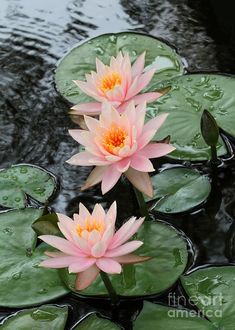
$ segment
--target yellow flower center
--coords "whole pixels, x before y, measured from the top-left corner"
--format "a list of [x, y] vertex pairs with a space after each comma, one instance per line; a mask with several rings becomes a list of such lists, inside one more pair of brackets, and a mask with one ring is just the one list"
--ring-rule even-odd
[[103, 135], [103, 146], [108, 152], [112, 153], [114, 150], [114, 148], [121, 148], [124, 146], [127, 135], [125, 131], [125, 130], [120, 127], [112, 126], [108, 132]]
[[102, 77], [100, 87], [101, 91], [105, 93], [108, 91], [113, 90], [115, 87], [120, 85], [122, 81], [121, 75], [120, 74], [116, 72], [112, 72], [112, 73], [106, 75]]
[[96, 219], [90, 218], [92, 219], [86, 219], [85, 221], [85, 225], [81, 226], [79, 223], [76, 228], [77, 233], [81, 238], [83, 231], [86, 231], [90, 233], [95, 230], [100, 232], [101, 234], [104, 230], [104, 227], [102, 223]]

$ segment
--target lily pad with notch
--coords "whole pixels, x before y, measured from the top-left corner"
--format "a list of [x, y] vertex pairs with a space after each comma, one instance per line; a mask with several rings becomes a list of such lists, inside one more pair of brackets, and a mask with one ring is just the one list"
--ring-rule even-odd
[[0, 206], [8, 208], [24, 208], [27, 204], [27, 198], [28, 196], [32, 198], [38, 202], [43, 204], [52, 198], [57, 188], [57, 180], [53, 174], [38, 166], [27, 164], [18, 164], [2, 170], [0, 172]]
[[152, 210], [165, 213], [171, 214], [188, 211], [202, 204], [208, 197], [210, 193], [211, 189], [211, 185], [209, 180], [207, 176], [203, 175], [196, 171], [188, 168], [182, 167], [177, 167], [168, 169], [167, 169], [158, 174], [151, 177], [151, 180], [153, 184], [154, 192], [154, 196], [151, 200], [147, 195], [144, 200], [153, 202]]
[[[149, 119], [159, 114], [167, 112], [169, 115], [163, 126], [159, 130], [156, 135], [156, 139], [160, 140], [167, 135], [171, 135], [171, 143], [177, 148], [168, 156], [182, 160], [203, 161], [210, 159], [211, 155], [210, 147], [206, 143], [201, 135], [200, 125], [202, 113], [205, 109], [209, 111], [217, 121], [218, 126], [230, 135], [235, 136], [235, 128], [234, 124], [235, 120], [235, 99], [234, 95], [235, 83], [235, 78], [216, 74], [203, 74], [198, 73], [194, 74], [187, 74], [172, 80], [171, 86], [171, 90], [156, 101], [148, 105], [148, 110], [147, 115]], [[217, 144], [217, 153], [219, 157], [228, 154], [228, 149], [221, 137]]]
[[44, 254], [46, 250], [52, 250], [45, 244], [36, 245], [37, 241], [37, 234], [30, 228], [33, 222], [43, 214], [43, 209], [26, 208], [19, 210], [12, 210], [0, 213], [0, 258], [1, 262], [0, 267], [0, 306], [7, 307], [13, 307], [17, 308], [41, 304], [65, 295], [68, 291], [61, 281], [57, 270], [42, 268], [38, 266], [40, 262], [46, 258]]
[[161, 90], [165, 85], [169, 85], [169, 81], [174, 77], [184, 74], [184, 68], [181, 57], [176, 53], [175, 49], [171, 47], [166, 43], [154, 37], [140, 33], [130, 32], [122, 32], [120, 33], [104, 34], [88, 40], [79, 44], [70, 50], [60, 62], [57, 68], [55, 76], [55, 81], [57, 89], [63, 97], [72, 103], [91, 102], [91, 98], [84, 94], [73, 82], [73, 80], [85, 80], [85, 74], [89, 74], [92, 70], [96, 72], [95, 63], [95, 59], [98, 58], [105, 64], [109, 64], [111, 56], [117, 56], [119, 51], [128, 52], [132, 62], [141, 54], [146, 50], [146, 60], [145, 64], [148, 68], [152, 67], [156, 67], [156, 72], [147, 89], [149, 91]]
[[[135, 252], [139, 255], [153, 257], [144, 263], [123, 266], [123, 272], [119, 275], [110, 275], [110, 279], [117, 293], [123, 297], [141, 298], [153, 295], [159, 294], [168, 289], [175, 283], [186, 267], [188, 259], [187, 244], [186, 240], [172, 227], [164, 223], [160, 222], [145, 221], [135, 237], [145, 243]], [[94, 283], [86, 289], [79, 292], [75, 290], [75, 279], [76, 275], [68, 273], [67, 269], [60, 270], [62, 279], [70, 289], [80, 296], [107, 296], [107, 292], [99, 275]]]

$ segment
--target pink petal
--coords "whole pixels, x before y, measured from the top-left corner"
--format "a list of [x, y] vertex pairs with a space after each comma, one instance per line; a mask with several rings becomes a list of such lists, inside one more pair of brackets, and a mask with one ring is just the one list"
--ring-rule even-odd
[[79, 205], [79, 217], [83, 219], [85, 219], [91, 216], [90, 212], [89, 211], [85, 206], [85, 205], [80, 202]]
[[85, 130], [79, 129], [73, 129], [68, 131], [71, 137], [80, 144], [85, 145], [86, 145], [86, 140], [83, 135], [84, 131]]
[[162, 126], [166, 119], [168, 115], [168, 113], [164, 113], [150, 120], [146, 123], [144, 127], [143, 132], [144, 133], [150, 130], [151, 132], [151, 130], [155, 130], [156, 133], [158, 129]]
[[156, 70], [154, 67], [153, 69], [151, 69], [141, 75], [138, 80], [138, 86], [135, 94], [137, 94], [148, 85], [152, 78]]
[[145, 256], [140, 256], [133, 254], [127, 254], [129, 255], [119, 256], [121, 257], [117, 257], [113, 260], [115, 260], [121, 264], [131, 264], [140, 263], [148, 260], [152, 258], [151, 257]]
[[96, 119], [85, 115], [84, 118], [86, 124], [89, 130], [94, 133], [95, 132], [97, 132], [98, 128], [99, 130], [100, 125], [99, 121]]
[[143, 52], [137, 59], [133, 65], [132, 66], [132, 77], [134, 77], [141, 74], [143, 72], [144, 68], [145, 56], [146, 52]]
[[120, 274], [122, 270], [122, 268], [120, 264], [116, 261], [112, 259], [108, 258], [101, 258], [96, 260], [96, 264], [99, 269], [106, 273], [113, 274]]
[[145, 172], [150, 172], [154, 171], [154, 168], [150, 160], [147, 158], [143, 156], [136, 154], [132, 156], [131, 161], [130, 167], [131, 167], [138, 171]]
[[83, 191], [97, 184], [102, 181], [103, 177], [104, 174], [107, 169], [107, 166], [98, 166], [94, 168], [88, 177], [85, 183], [82, 187], [81, 190]]
[[102, 75], [106, 73], [106, 68], [104, 64], [97, 58], [96, 59], [96, 67], [97, 73]]
[[105, 212], [102, 206], [102, 205], [97, 203], [97, 205], [96, 203], [92, 213], [92, 217], [96, 219], [100, 220], [105, 218]]
[[67, 216], [59, 213], [57, 213], [57, 216], [59, 220], [58, 225], [59, 228], [62, 233], [65, 237], [67, 239], [71, 241], [72, 240], [72, 236], [71, 233], [74, 229], [74, 226], [75, 224], [73, 220]]
[[42, 261], [39, 265], [39, 266], [47, 268], [64, 268], [69, 266], [70, 264], [75, 263], [81, 259], [73, 256], [64, 256], [62, 257], [55, 257]]
[[128, 158], [125, 158], [117, 162], [117, 170], [122, 173], [126, 172], [130, 165], [131, 161], [130, 157], [126, 157]]
[[89, 83], [81, 81], [76, 80], [76, 81], [73, 82], [86, 94], [90, 96], [96, 100], [101, 102], [105, 100], [105, 98], [100, 96], [97, 92], [97, 91], [93, 89], [93, 85], [92, 87]]
[[109, 190], [113, 188], [119, 179], [121, 175], [121, 172], [118, 171], [116, 165], [110, 165], [106, 170], [103, 176], [102, 181], [101, 187], [102, 193], [103, 194], [107, 193]]
[[147, 145], [144, 148], [139, 151], [139, 154], [144, 156], [148, 158], [156, 158], [161, 157], [175, 150], [175, 146], [174, 148], [172, 145], [164, 143], [151, 143]]
[[95, 261], [95, 259], [93, 258], [80, 258], [69, 265], [69, 273], [78, 273], [84, 271], [93, 265], [94, 265]]
[[73, 106], [73, 107], [70, 108], [75, 111], [73, 114], [82, 115], [86, 114], [87, 115], [93, 116], [97, 115], [101, 113], [101, 103], [97, 102], [90, 102], [88, 103], [81, 103]]
[[70, 255], [79, 257], [80, 256], [84, 256], [83, 252], [73, 243], [63, 238], [51, 235], [42, 235], [38, 237], [48, 244], [65, 253]]
[[144, 242], [135, 240], [126, 243], [122, 245], [117, 247], [117, 248], [110, 250], [105, 253], [105, 257], [112, 257], [110, 258], [122, 256], [130, 253], [134, 251], [140, 247], [140, 246], [144, 244], [142, 243]]
[[115, 200], [110, 207], [107, 213], [106, 214], [105, 221], [108, 225], [108, 223], [112, 223], [112, 225], [114, 225], [116, 221], [117, 213], [117, 204]]
[[53, 252], [55, 251], [51, 252], [53, 251], [46, 251], [43, 253], [47, 256], [52, 258], [57, 257], [64, 257], [68, 256], [68, 255], [62, 252], [57, 251]]
[[153, 129], [151, 130], [147, 130], [149, 131], [143, 130], [141, 135], [139, 136], [138, 141], [138, 150], [140, 150], [144, 147], [152, 140], [156, 133], [157, 132]]
[[90, 161], [93, 155], [85, 151], [83, 152], [79, 152], [81, 153], [76, 154], [73, 156], [68, 160], [66, 162], [72, 165], [85, 166], [92, 166], [92, 163], [91, 165]]
[[75, 288], [78, 290], [83, 290], [85, 289], [94, 282], [100, 271], [99, 268], [98, 269], [96, 265], [91, 266], [91, 267], [84, 271], [79, 273], [76, 278]]
[[99, 258], [103, 256], [106, 250], [107, 246], [104, 242], [101, 241], [97, 243], [92, 247], [91, 252], [92, 256], [96, 258]]
[[140, 172], [131, 168], [129, 168], [125, 173], [125, 175], [130, 182], [139, 190], [145, 194], [150, 197], [153, 197], [153, 190], [152, 183], [148, 174], [149, 173]]
[[152, 102], [156, 100], [163, 95], [161, 93], [153, 92], [148, 92], [150, 93], [145, 93], [134, 96], [131, 100], [134, 101], [135, 105], [137, 105], [143, 102], [151, 103]]
[[139, 93], [142, 89], [146, 87], [152, 78], [155, 72], [155, 69], [151, 69], [144, 73], [140, 76], [135, 77], [130, 88], [127, 93], [126, 98], [126, 100], [128, 100]]
[[125, 242], [135, 234], [138, 230], [142, 224], [144, 220], [144, 218], [141, 218], [137, 220], [135, 219], [137, 218], [133, 217], [129, 220], [123, 225], [121, 227], [115, 234], [111, 242], [108, 247], [108, 251], [117, 247]]

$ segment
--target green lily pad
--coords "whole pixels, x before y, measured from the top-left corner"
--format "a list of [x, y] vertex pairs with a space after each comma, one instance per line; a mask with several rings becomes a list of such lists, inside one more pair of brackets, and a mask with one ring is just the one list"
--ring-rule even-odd
[[[171, 142], [177, 149], [171, 153], [169, 157], [185, 160], [202, 161], [210, 159], [210, 147], [208, 147], [201, 135], [200, 125], [201, 115], [206, 108], [215, 118], [219, 127], [235, 137], [235, 128], [234, 124], [235, 120], [235, 99], [234, 95], [235, 85], [235, 79], [231, 77], [213, 74], [192, 74], [179, 77], [172, 82], [172, 87], [170, 91], [155, 102], [148, 105], [148, 115], [150, 119], [158, 114], [167, 112], [169, 115], [165, 123], [159, 130], [156, 137], [159, 141], [169, 134], [171, 137]], [[220, 137], [217, 146], [217, 152], [220, 157], [228, 153], [227, 148]]]
[[[183, 272], [186, 266], [188, 258], [187, 247], [186, 241], [173, 228], [166, 224], [159, 222], [146, 221], [142, 226], [136, 236], [140, 240], [145, 243], [135, 252], [139, 255], [152, 257], [153, 258], [143, 263], [132, 265], [127, 265], [123, 266], [123, 272], [119, 275], [110, 275], [110, 279], [117, 293], [122, 296], [131, 297], [147, 296], [160, 293], [172, 286]], [[91, 286], [84, 290], [79, 292], [80, 295], [97, 296], [107, 295], [106, 289], [99, 275], [96, 280]], [[70, 289], [75, 291], [74, 287], [75, 279], [75, 275], [69, 275], [67, 270], [63, 270], [62, 273], [63, 279]]]
[[182, 284], [191, 301], [195, 304], [214, 325], [223, 330], [233, 330], [235, 322], [235, 266], [226, 266], [220, 267], [217, 266], [200, 269], [195, 271], [189, 275], [180, 277]]
[[115, 324], [107, 319], [97, 317], [94, 313], [86, 318], [80, 323], [78, 325], [74, 330], [89, 330], [93, 329], [98, 330], [117, 330], [121, 328]]
[[73, 80], [85, 80], [85, 74], [96, 71], [95, 64], [95, 59], [98, 58], [105, 64], [109, 64], [111, 56], [117, 56], [119, 51], [128, 52], [132, 62], [141, 54], [146, 50], [146, 60], [145, 65], [149, 67], [153, 66], [157, 68], [157, 71], [147, 88], [148, 91], [153, 91], [158, 89], [162, 89], [165, 85], [169, 85], [169, 79], [183, 74], [184, 70], [181, 58], [176, 51], [165, 43], [153, 37], [139, 33], [129, 32], [122, 32], [114, 34], [104, 34], [84, 42], [78, 45], [68, 52], [60, 62], [57, 68], [55, 78], [56, 87], [63, 97], [73, 103], [89, 102], [92, 99], [80, 91], [80, 90], [73, 82]]
[[68, 314], [68, 307], [58, 307], [50, 305], [44, 305], [46, 306], [41, 306], [37, 308], [20, 311], [6, 319], [3, 324], [0, 328], [4, 330], [14, 330], [12, 329], [23, 330], [64, 330]]
[[133, 330], [141, 330], [145, 329], [152, 330], [198, 330], [216, 330], [217, 328], [212, 325], [209, 321], [200, 317], [196, 315], [194, 311], [179, 309], [170, 308], [165, 306], [154, 304], [149, 302], [145, 302], [143, 309], [134, 324]]
[[151, 199], [147, 197], [146, 198], [147, 201], [153, 200], [157, 200], [152, 209], [160, 212], [167, 213], [174, 213], [183, 212], [191, 209], [199, 205], [207, 199], [209, 195], [211, 190], [211, 186], [208, 178], [204, 175], [200, 175], [200, 173], [196, 171], [186, 168], [182, 167], [178, 167], [165, 170], [159, 174], [152, 177], [151, 178], [153, 184], [154, 192], [154, 197]]
[[41, 203], [45, 203], [53, 194], [56, 190], [57, 184], [55, 177], [51, 174], [43, 169], [37, 166], [26, 164], [22, 164], [18, 165], [15, 165], [0, 171], [0, 206], [11, 208], [22, 208], [26, 206], [27, 202], [27, 196], [29, 196]]
[[46, 244], [42, 244], [36, 247], [37, 240], [37, 236], [31, 228], [32, 223], [44, 213], [42, 209], [25, 208], [27, 209], [16, 210], [0, 213], [0, 300], [0, 306], [9, 307], [14, 307], [31, 306], [36, 304], [40, 304], [65, 295], [68, 291], [61, 281], [57, 270], [38, 267], [38, 264], [47, 257], [44, 254], [45, 250], [50, 250]]

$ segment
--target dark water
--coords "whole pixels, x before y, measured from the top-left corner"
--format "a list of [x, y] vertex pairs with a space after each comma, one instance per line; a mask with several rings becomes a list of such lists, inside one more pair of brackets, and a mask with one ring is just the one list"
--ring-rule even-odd
[[[204, 0], [192, 1], [180, 0], [135, 0], [129, 1], [125, 0], [42, 0], [38, 1], [26, 0], [0, 0], [0, 161], [1, 167], [18, 163], [31, 163], [46, 167], [61, 179], [61, 192], [53, 204], [56, 211], [71, 214], [77, 209], [79, 201], [92, 205], [102, 199], [99, 187], [83, 193], [80, 192], [80, 187], [91, 170], [83, 167], [74, 168], [64, 162], [77, 151], [77, 143], [68, 136], [68, 128], [74, 127], [67, 114], [68, 106], [55, 91], [53, 81], [54, 70], [57, 62], [69, 48], [82, 39], [102, 33], [129, 30], [142, 31], [167, 40], [176, 46], [181, 56], [187, 59], [189, 71], [205, 70], [235, 73], [234, 50], [230, 33], [225, 26], [221, 28], [208, 1]], [[165, 219], [184, 231], [194, 243], [195, 266], [210, 263], [226, 263], [233, 262], [234, 258], [231, 252], [235, 235], [234, 219], [235, 215], [235, 191], [234, 180], [235, 164], [232, 159], [219, 168], [218, 183], [214, 187], [212, 196], [205, 208], [191, 215], [180, 215], [174, 218]], [[126, 200], [132, 198], [124, 185], [120, 184], [118, 188], [107, 195], [106, 199], [107, 203], [116, 198], [119, 202], [119, 213], [124, 217], [134, 212], [136, 207], [134, 197], [131, 201], [133, 208], [126, 209]], [[101, 313], [111, 316], [111, 310], [105, 305], [100, 309], [100, 303], [91, 302], [79, 302], [79, 312], [70, 313], [68, 327], [90, 310], [98, 309]], [[131, 315], [136, 313], [141, 304], [128, 304], [128, 312], [125, 305], [121, 306], [119, 318], [129, 328]], [[72, 296], [62, 300], [70, 302], [76, 312], [78, 302]]]

